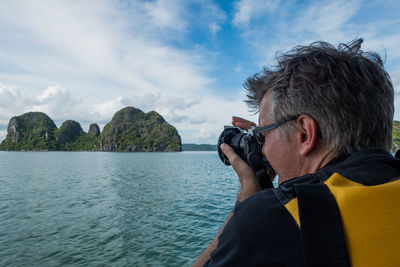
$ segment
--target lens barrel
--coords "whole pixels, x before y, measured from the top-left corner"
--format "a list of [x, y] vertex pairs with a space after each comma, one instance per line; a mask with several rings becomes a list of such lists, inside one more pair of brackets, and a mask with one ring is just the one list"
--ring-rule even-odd
[[222, 162], [226, 165], [231, 165], [228, 158], [225, 155], [220, 148], [221, 143], [225, 143], [232, 147], [236, 153], [240, 155], [240, 143], [245, 134], [242, 129], [232, 126], [225, 126], [224, 130], [221, 134], [218, 140], [218, 144], [217, 146], [218, 150], [218, 154]]
[[262, 154], [261, 145], [258, 144], [254, 137], [245, 132], [241, 129], [237, 127], [231, 126], [225, 126], [223, 131], [219, 137], [218, 142], [218, 154], [222, 162], [226, 165], [231, 165], [228, 158], [225, 155], [220, 148], [221, 143], [225, 143], [232, 147], [236, 154], [237, 154], [251, 167], [259, 181], [263, 189], [266, 188], [273, 187], [269, 177], [267, 173], [267, 168], [271, 168], [271, 166], [267, 160]]

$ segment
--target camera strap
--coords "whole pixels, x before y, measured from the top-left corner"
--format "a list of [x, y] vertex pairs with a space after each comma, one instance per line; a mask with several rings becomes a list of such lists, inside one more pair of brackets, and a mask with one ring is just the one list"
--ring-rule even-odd
[[299, 216], [300, 220], [302, 238], [304, 253], [307, 266], [350, 266], [350, 262], [345, 240], [341, 217], [338, 206], [334, 197], [325, 184], [298, 184], [294, 185], [298, 201]]

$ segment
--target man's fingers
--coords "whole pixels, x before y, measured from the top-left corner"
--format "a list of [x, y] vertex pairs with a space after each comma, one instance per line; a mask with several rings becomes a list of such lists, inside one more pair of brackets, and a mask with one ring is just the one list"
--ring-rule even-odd
[[226, 156], [229, 160], [232, 166], [238, 174], [239, 178], [240, 179], [254, 176], [253, 172], [248, 164], [237, 155], [233, 149], [229, 145], [225, 144], [221, 144], [221, 147], [220, 147], [222, 151]]
[[252, 127], [257, 125], [255, 123], [248, 120], [244, 119], [240, 117], [233, 116], [232, 119], [232, 125], [239, 127], [246, 130], [248, 130]]
[[246, 199], [255, 193], [261, 190], [260, 185], [253, 171], [248, 164], [237, 155], [233, 149], [229, 145], [225, 144], [221, 144], [220, 148], [229, 160], [233, 168], [237, 174], [241, 185], [241, 190], [238, 196], [238, 201], [242, 201]]
[[231, 164], [236, 159], [237, 162], [237, 159], [241, 159], [239, 157], [230, 146], [224, 143], [220, 147], [222, 151], [229, 160]]
[[235, 122], [231, 123], [235, 126], [236, 126], [247, 131], [252, 127], [252, 126], [247, 123], [241, 122]]
[[221, 149], [222, 151], [226, 156], [234, 169], [237, 170], [238, 166], [241, 164], [245, 163], [235, 152], [232, 147], [224, 143], [222, 144], [221, 145]]
[[248, 123], [256, 125], [254, 123], [246, 119], [240, 117], [234, 116], [232, 116], [232, 120], [235, 121], [245, 122]]

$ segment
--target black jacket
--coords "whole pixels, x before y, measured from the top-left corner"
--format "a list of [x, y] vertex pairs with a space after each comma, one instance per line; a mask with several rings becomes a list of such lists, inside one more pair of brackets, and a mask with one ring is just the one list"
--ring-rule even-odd
[[295, 197], [294, 184], [305, 183], [319, 183], [324, 181], [336, 172], [349, 179], [364, 185], [376, 185], [385, 183], [400, 175], [400, 161], [384, 150], [369, 149], [357, 152], [348, 157], [340, 157], [335, 159], [315, 173], [293, 179], [281, 184], [278, 188], [265, 190], [254, 195], [238, 205], [235, 209], [234, 214], [221, 233], [216, 250], [211, 255], [211, 259], [203, 266], [305, 266], [300, 230], [296, 222], [284, 206], [289, 201]]

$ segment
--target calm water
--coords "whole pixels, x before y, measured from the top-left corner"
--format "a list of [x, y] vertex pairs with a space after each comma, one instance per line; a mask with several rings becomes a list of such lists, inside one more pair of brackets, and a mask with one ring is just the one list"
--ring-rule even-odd
[[215, 152], [149, 153], [54, 152], [0, 152], [0, 266], [190, 266], [216, 234], [234, 204], [239, 185], [232, 169], [223, 165]]

